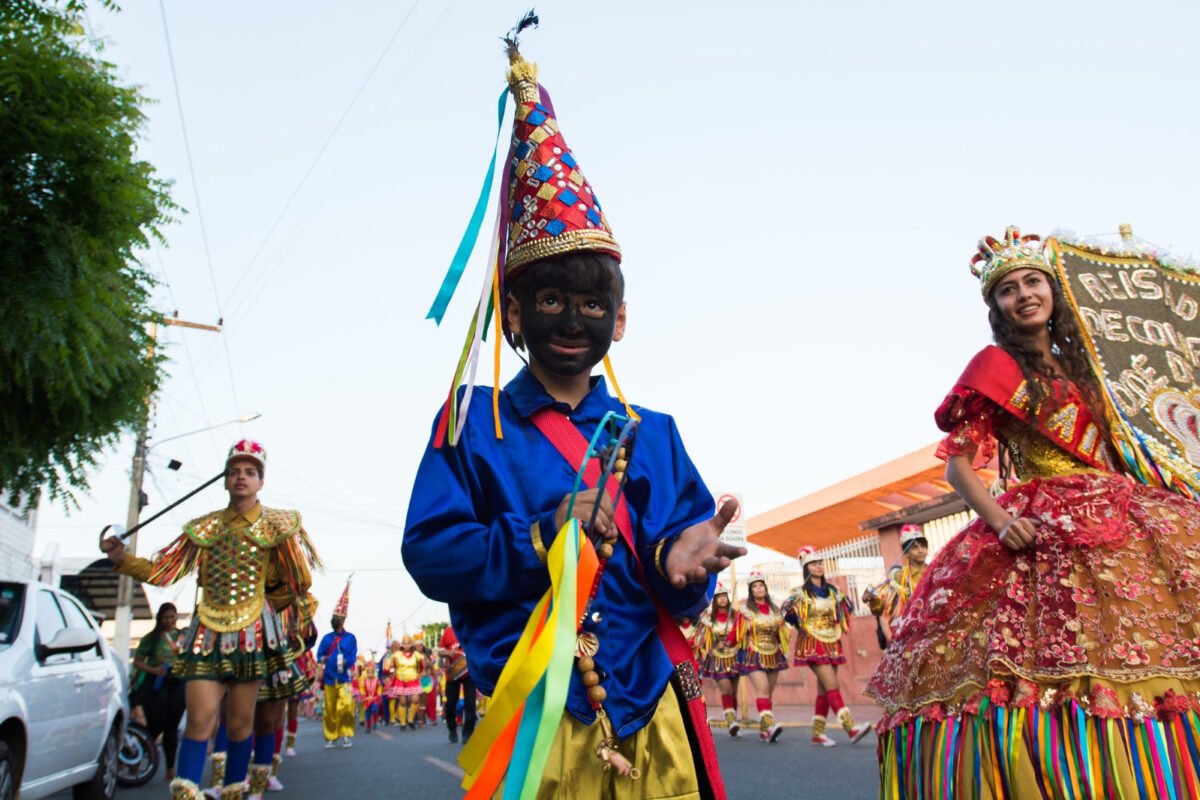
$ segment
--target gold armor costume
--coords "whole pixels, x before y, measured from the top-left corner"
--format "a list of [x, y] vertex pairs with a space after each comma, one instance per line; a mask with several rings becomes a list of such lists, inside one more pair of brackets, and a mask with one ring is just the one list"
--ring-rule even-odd
[[705, 612], [699, 619], [695, 638], [697, 658], [702, 676], [713, 679], [728, 678], [737, 675], [737, 663], [738, 647], [736, 633], [738, 612], [732, 608], [725, 612]]
[[841, 639], [848, 627], [852, 609], [849, 602], [836, 586], [826, 583], [824, 596], [814, 590], [810, 592], [801, 587], [795, 590], [784, 603], [782, 611], [785, 620], [796, 628], [798, 635], [794, 665], [845, 664], [845, 658], [842, 650]]
[[744, 606], [739, 609], [738, 627], [739, 667], [741, 672], [782, 670], [787, 668], [787, 657], [786, 652], [788, 638], [782, 615], [768, 606], [766, 613], [757, 607], [753, 612]]
[[202, 592], [195, 616], [184, 637], [182, 651], [171, 668], [179, 678], [243, 681], [262, 680], [281, 674], [291, 675], [291, 658], [279, 612], [300, 598], [297, 612], [309, 617], [313, 608], [307, 593], [311, 583], [310, 565], [316, 557], [301, 525], [300, 512], [265, 508], [257, 504], [243, 515], [231, 509], [213, 512], [186, 524], [182, 535], [150, 560], [128, 555], [117, 571], [156, 586], [168, 586], [196, 571]]

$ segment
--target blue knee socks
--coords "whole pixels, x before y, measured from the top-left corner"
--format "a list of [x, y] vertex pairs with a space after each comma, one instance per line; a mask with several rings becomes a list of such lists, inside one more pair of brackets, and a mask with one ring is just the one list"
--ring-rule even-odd
[[244, 782], [246, 779], [254, 742], [252, 736], [240, 741], [232, 741], [228, 742], [225, 783], [226, 786]]
[[183, 738], [180, 743], [177, 758], [177, 776], [198, 785], [202, 779], [208, 748], [208, 741]]
[[275, 735], [271, 733], [254, 736], [253, 745], [253, 763], [256, 765], [271, 765], [275, 751]]
[[218, 727], [214, 742], [213, 752], [227, 752], [229, 743], [227, 729], [223, 721]]

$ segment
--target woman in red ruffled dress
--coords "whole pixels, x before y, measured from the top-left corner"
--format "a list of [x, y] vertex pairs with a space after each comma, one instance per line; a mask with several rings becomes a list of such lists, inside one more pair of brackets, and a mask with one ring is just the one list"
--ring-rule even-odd
[[[1114, 465], [1100, 387], [1050, 262], [1053, 250], [1010, 227], [1003, 240], [984, 239], [975, 260], [996, 344], [977, 354], [936, 413], [937, 424], [949, 434], [938, 451], [947, 461], [947, 480], [978, 515], [937, 554], [896, 623], [893, 638], [868, 689], [887, 712], [879, 727], [882, 797], [1027, 798], [1200, 798], [1200, 719], [1196, 700], [1200, 678], [1200, 506], [1178, 495], [1135, 482]], [[1019, 483], [995, 499], [971, 471], [989, 460], [997, 440], [1005, 450]]]

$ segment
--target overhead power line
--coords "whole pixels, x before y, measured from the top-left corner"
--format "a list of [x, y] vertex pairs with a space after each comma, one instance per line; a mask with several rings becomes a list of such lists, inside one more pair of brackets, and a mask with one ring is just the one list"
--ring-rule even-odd
[[[171, 76], [182, 132], [185, 154], [192, 185], [195, 206], [207, 265], [219, 317], [223, 322], [224, 317], [203, 214], [198, 184], [191, 151], [181, 93], [179, 88], [164, 0], [159, 0], [160, 10]], [[227, 334], [222, 332], [222, 340], [235, 408], [240, 411], [241, 405], [237, 392], [237, 383], [234, 375]]]

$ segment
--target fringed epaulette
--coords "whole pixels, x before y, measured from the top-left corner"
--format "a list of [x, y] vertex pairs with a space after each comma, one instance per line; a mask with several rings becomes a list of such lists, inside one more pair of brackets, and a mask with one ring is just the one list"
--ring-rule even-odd
[[207, 547], [212, 545], [219, 537], [224, 528], [222, 521], [223, 511], [214, 511], [192, 520], [184, 525], [183, 529], [184, 535], [199, 547]]
[[263, 507], [260, 519], [247, 530], [247, 536], [265, 547], [275, 547], [301, 530], [301, 515], [299, 511]]

